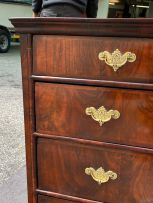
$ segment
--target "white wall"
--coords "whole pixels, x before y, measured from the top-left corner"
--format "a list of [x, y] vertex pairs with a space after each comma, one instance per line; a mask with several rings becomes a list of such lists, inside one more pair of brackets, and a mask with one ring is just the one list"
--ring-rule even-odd
[[24, 5], [14, 4], [0, 3], [0, 25], [3, 25], [9, 27], [13, 27], [9, 20], [8, 19], [12, 17], [30, 17], [32, 16], [31, 5]]
[[99, 4], [97, 18], [107, 18], [108, 14], [109, 4], [109, 0], [99, 0]]
[[149, 18], [153, 18], [153, 2], [151, 1], [150, 0], [149, 7], [147, 18], [148, 17]]

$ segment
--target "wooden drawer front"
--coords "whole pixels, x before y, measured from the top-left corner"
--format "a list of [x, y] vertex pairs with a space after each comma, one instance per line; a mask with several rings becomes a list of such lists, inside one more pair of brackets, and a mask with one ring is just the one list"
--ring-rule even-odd
[[[69, 141], [62, 141], [49, 139], [39, 138], [37, 142], [37, 151], [38, 183], [38, 187], [39, 189], [73, 196], [102, 202], [113, 203], [153, 203], [153, 171], [152, 173], [153, 165], [153, 154], [148, 154], [125, 150], [115, 149], [104, 146], [95, 146], [77, 143]], [[105, 183], [99, 184], [89, 175], [85, 174], [85, 168], [92, 167], [97, 170], [99, 167], [103, 167], [106, 173], [109, 170], [117, 174], [117, 179], [112, 180], [111, 178]]]
[[[153, 83], [153, 66], [152, 62], [153, 52], [153, 39], [145, 39], [119, 38], [106, 38], [94, 37], [91, 41], [91, 37], [77, 37], [47, 36], [34, 36], [33, 49], [34, 57], [33, 55], [34, 74], [38, 75], [57, 76], [77, 78], [83, 78], [88, 79], [121, 81], [142, 82]], [[104, 51], [108, 51], [112, 54], [117, 48], [123, 54], [126, 52], [131, 52], [136, 54], [136, 62], [128, 62], [115, 72], [111, 66], [107, 65], [104, 61], [100, 61], [98, 57], [99, 53]]]
[[67, 200], [59, 199], [51, 197], [50, 197], [39, 195], [38, 198], [38, 203], [75, 203], [75, 202]]
[[[153, 147], [153, 92], [147, 91], [115, 89], [111, 88], [91, 87], [71, 85], [40, 83], [36, 83], [35, 97], [36, 107], [36, 131], [43, 134], [50, 134], [62, 136], [77, 137], [77, 138], [101, 141], [118, 143], [139, 146], [146, 146]], [[120, 111], [120, 117], [117, 119], [112, 119], [100, 126], [99, 122], [95, 121], [90, 115], [86, 115], [85, 109], [88, 107], [95, 107], [97, 110], [100, 106], [104, 106], [108, 110], [112, 109]]]

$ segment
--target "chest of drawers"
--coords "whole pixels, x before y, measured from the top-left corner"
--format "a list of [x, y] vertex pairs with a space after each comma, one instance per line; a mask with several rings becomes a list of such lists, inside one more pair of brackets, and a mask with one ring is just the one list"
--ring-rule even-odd
[[152, 61], [153, 55], [153, 19], [104, 19], [84, 19], [40, 18], [32, 19], [11, 19], [17, 30], [21, 35], [21, 52], [25, 121], [25, 128], [28, 186], [29, 203], [72, 203], [76, 202], [87, 203], [153, 203], [153, 65]]

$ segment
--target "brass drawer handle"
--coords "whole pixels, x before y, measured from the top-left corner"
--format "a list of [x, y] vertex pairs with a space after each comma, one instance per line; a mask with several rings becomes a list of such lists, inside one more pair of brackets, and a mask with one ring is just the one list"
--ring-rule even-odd
[[100, 60], [104, 60], [106, 64], [107, 64], [112, 67], [115, 72], [128, 61], [129, 62], [134, 62], [136, 59], [136, 55], [134, 53], [128, 52], [127, 52], [122, 55], [120, 51], [117, 48], [112, 54], [107, 51], [101, 52], [99, 54], [99, 58]]
[[108, 182], [110, 178], [111, 179], [113, 180], [117, 179], [117, 174], [112, 171], [107, 171], [106, 173], [102, 167], [101, 167], [96, 170], [94, 168], [90, 167], [85, 169], [85, 173], [88, 175], [91, 175], [94, 180], [100, 184]]
[[85, 111], [86, 113], [86, 115], [90, 115], [95, 121], [99, 122], [100, 126], [106, 122], [110, 121], [112, 119], [110, 118], [117, 119], [120, 117], [120, 112], [116, 110], [111, 110], [107, 111], [104, 106], [101, 106], [98, 110], [93, 107], [87, 107]]

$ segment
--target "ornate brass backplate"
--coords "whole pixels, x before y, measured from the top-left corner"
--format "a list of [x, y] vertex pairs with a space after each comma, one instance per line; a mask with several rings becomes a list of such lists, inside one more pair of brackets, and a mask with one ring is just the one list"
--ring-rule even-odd
[[111, 110], [107, 111], [104, 106], [102, 106], [98, 109], [97, 109], [94, 107], [87, 107], [85, 111], [86, 115], [90, 115], [95, 121], [99, 122], [100, 126], [106, 122], [110, 121], [112, 119], [110, 118], [117, 119], [120, 117], [120, 112], [116, 110]]
[[127, 53], [121, 54], [121, 53], [117, 48], [112, 54], [107, 51], [100, 52], [98, 58], [99, 56], [99, 59], [103, 61], [104, 60], [106, 64], [107, 64], [112, 67], [115, 72], [128, 61], [129, 62], [134, 62], [136, 60], [136, 56], [135, 54], [130, 52], [125, 52]]
[[117, 179], [117, 174], [112, 171], [107, 171], [106, 173], [102, 167], [101, 167], [96, 170], [94, 168], [90, 167], [85, 169], [85, 173], [88, 175], [91, 175], [94, 180], [100, 184], [108, 182], [110, 178], [111, 179], [113, 180]]

